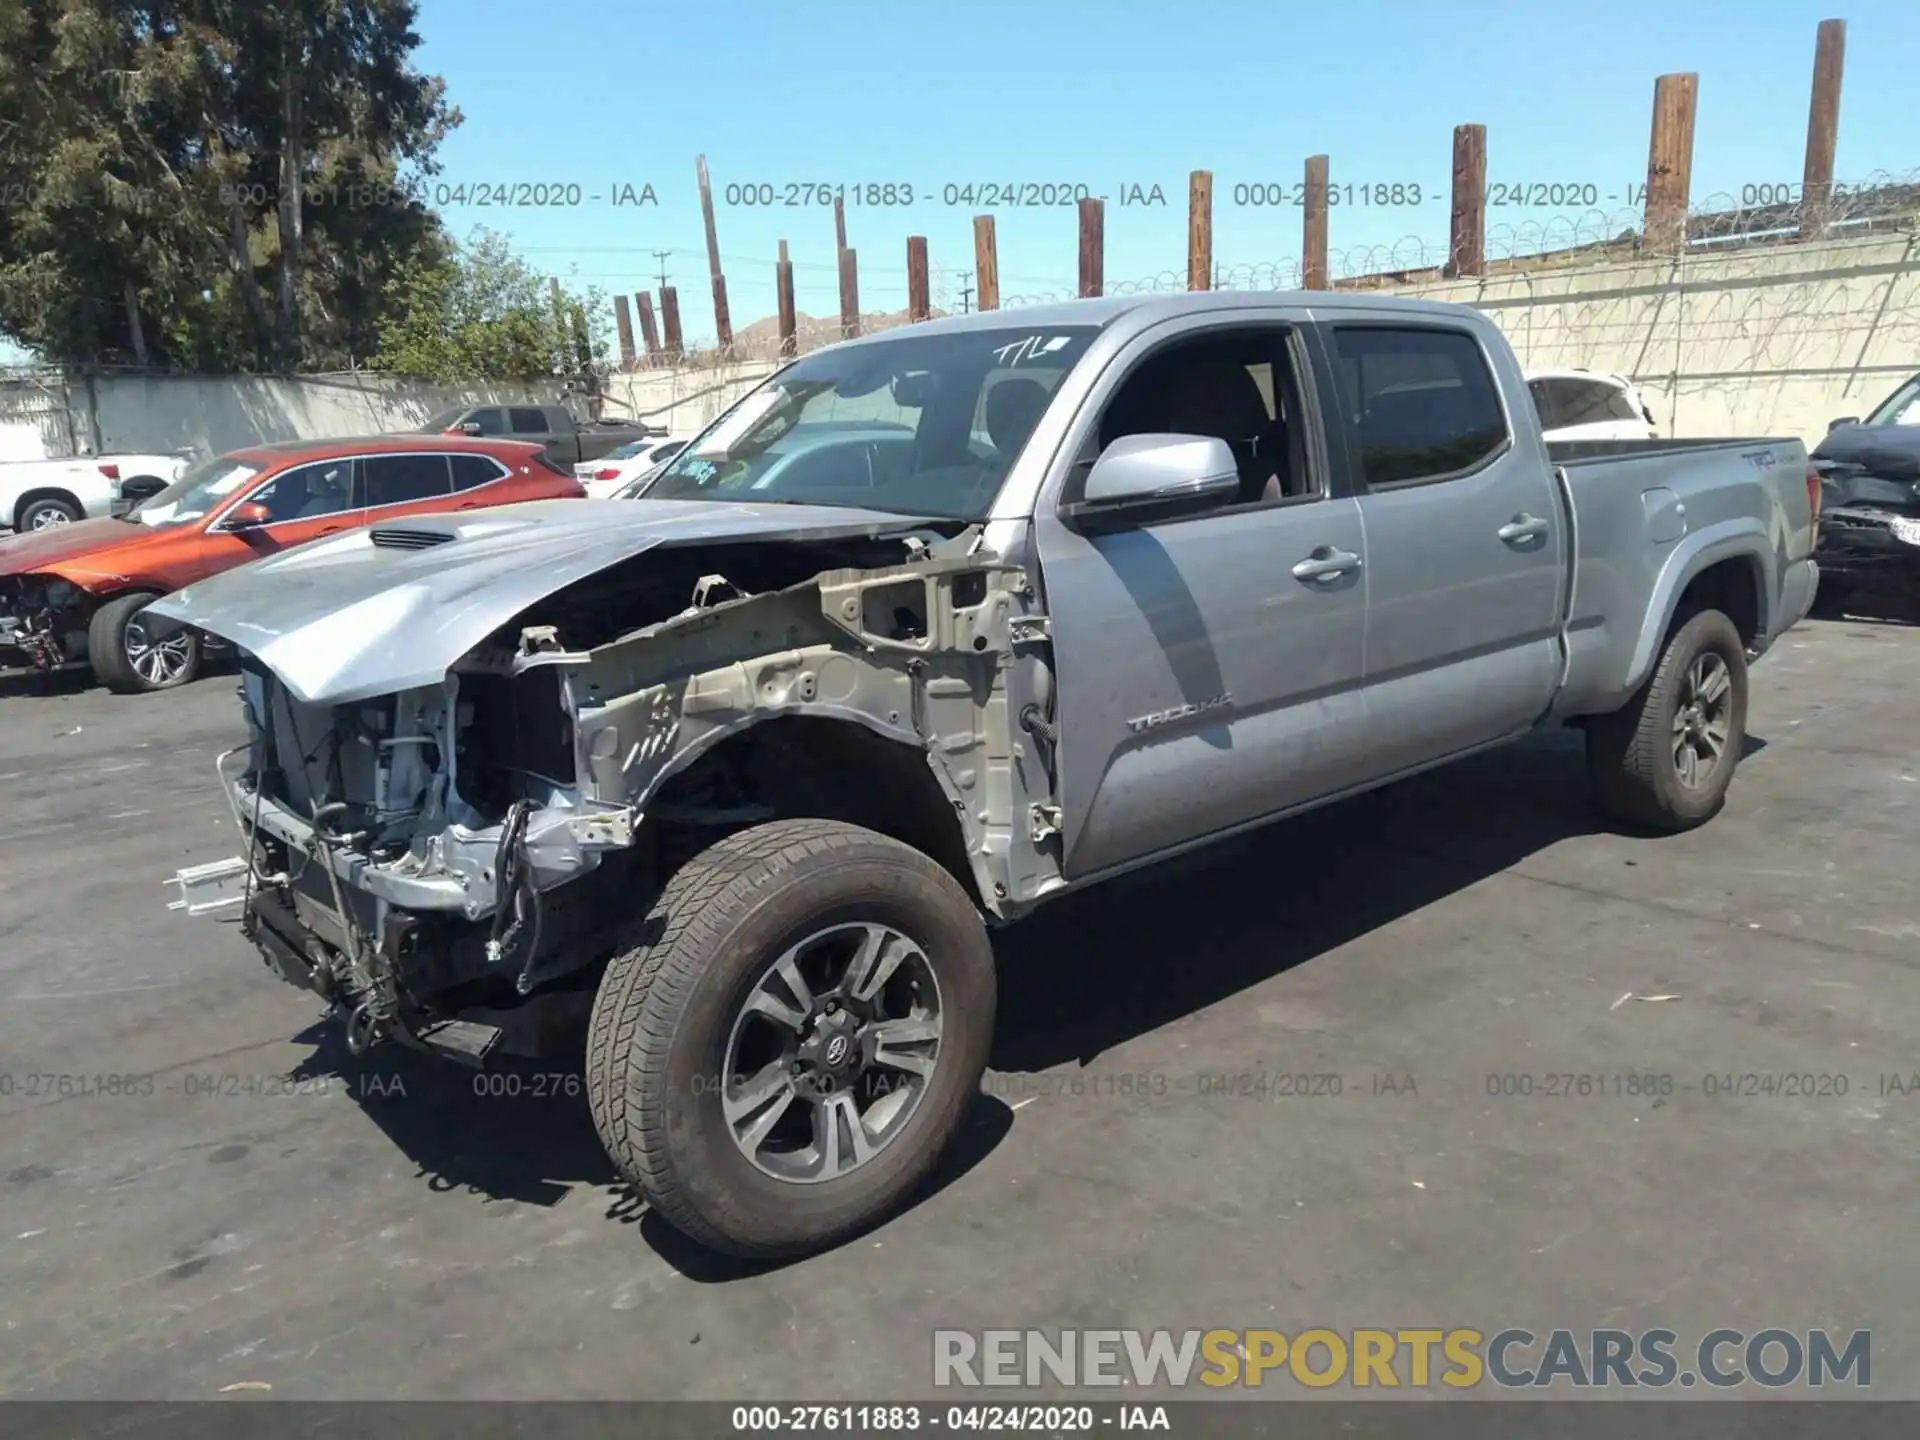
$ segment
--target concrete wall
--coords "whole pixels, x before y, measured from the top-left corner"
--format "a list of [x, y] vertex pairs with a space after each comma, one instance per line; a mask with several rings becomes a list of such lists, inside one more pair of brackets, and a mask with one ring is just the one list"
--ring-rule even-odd
[[[1788, 435], [1816, 442], [1833, 416], [1863, 413], [1920, 366], [1920, 236], [1899, 235], [1760, 248], [1667, 261], [1636, 260], [1420, 285], [1399, 292], [1479, 306], [1495, 317], [1528, 367], [1578, 367], [1629, 374], [1643, 388], [1663, 435]], [[195, 450], [210, 454], [265, 440], [377, 433], [414, 427], [436, 409], [473, 400], [561, 402], [554, 389], [441, 387], [365, 375], [287, 379], [232, 377], [119, 377], [72, 381], [43, 375], [0, 380], [0, 460], [90, 452]], [[757, 361], [611, 377], [604, 412], [688, 433], [704, 425], [776, 367]]]
[[1591, 369], [1629, 374], [1647, 397], [1661, 433], [1680, 436], [1767, 435], [1819, 440], [1832, 417], [1863, 414], [1920, 368], [1920, 235], [1753, 248], [1674, 261], [1644, 261], [1418, 286], [1398, 292], [1475, 305], [1495, 318], [1527, 367]]
[[554, 401], [557, 394], [520, 387], [443, 387], [358, 375], [291, 379], [252, 377], [116, 377], [94, 381], [98, 452], [195, 450], [212, 455], [262, 441], [380, 433], [415, 428], [438, 409], [478, 401]]

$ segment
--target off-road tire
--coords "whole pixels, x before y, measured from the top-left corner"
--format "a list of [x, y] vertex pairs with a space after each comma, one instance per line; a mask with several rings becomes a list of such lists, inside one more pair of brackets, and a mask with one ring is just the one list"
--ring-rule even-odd
[[[994, 1029], [995, 983], [992, 951], [979, 912], [959, 882], [925, 854], [875, 832], [837, 821], [787, 819], [734, 832], [697, 854], [674, 873], [640, 928], [637, 942], [614, 956], [601, 980], [589, 1028], [585, 1072], [590, 1109], [598, 1134], [615, 1166], [664, 1220], [710, 1250], [743, 1257], [772, 1258], [826, 1249], [886, 1218], [927, 1180], [978, 1092]], [[719, 1076], [736, 1010], [774, 957], [813, 930], [853, 918], [884, 921], [920, 944], [941, 986], [943, 1031], [939, 1063], [904, 1131], [868, 1162], [838, 1178], [809, 1185], [778, 1180], [755, 1167], [735, 1144], [721, 1111]]]
[[198, 632], [187, 631], [189, 650], [184, 667], [175, 676], [157, 685], [135, 669], [126, 652], [126, 630], [133, 617], [160, 597], [155, 594], [142, 592], [119, 596], [102, 604], [92, 615], [88, 629], [88, 659], [95, 676], [111, 691], [130, 694], [177, 688], [197, 679], [203, 663], [203, 646]]
[[[1701, 610], [1673, 629], [1648, 681], [1617, 712], [1592, 718], [1585, 729], [1588, 773], [1600, 808], [1613, 818], [1650, 829], [1676, 833], [1700, 825], [1719, 812], [1739, 761], [1744, 736], [1749, 684], [1744, 642], [1732, 621], [1719, 610]], [[1727, 667], [1731, 683], [1729, 732], [1724, 752], [1703, 786], [1690, 789], [1681, 783], [1673, 754], [1673, 728], [1686, 675], [1698, 657], [1707, 650], [1718, 654]]]

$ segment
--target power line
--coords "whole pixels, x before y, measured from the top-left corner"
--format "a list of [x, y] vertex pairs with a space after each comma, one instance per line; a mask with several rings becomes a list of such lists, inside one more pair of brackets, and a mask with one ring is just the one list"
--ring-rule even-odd
[[651, 252], [659, 267], [659, 288], [664, 291], [668, 286], [668, 274], [665, 260], [675, 252], [662, 249]]

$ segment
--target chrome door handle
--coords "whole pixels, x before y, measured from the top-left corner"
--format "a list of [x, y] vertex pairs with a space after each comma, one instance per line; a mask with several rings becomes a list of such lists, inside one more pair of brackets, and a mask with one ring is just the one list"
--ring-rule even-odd
[[1308, 582], [1332, 579], [1361, 569], [1362, 562], [1360, 555], [1328, 546], [1319, 546], [1306, 558], [1291, 567], [1291, 573], [1297, 579]]
[[1549, 520], [1522, 512], [1514, 517], [1512, 521], [1497, 530], [1498, 538], [1510, 545], [1548, 534], [1550, 527]]

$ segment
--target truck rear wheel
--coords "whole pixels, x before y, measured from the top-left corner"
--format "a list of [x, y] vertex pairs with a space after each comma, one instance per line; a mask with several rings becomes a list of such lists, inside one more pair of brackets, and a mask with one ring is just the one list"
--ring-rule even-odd
[[925, 1181], [961, 1123], [985, 1067], [994, 1021], [995, 980], [991, 948], [978, 910], [952, 875], [920, 852], [875, 832], [840, 822], [790, 819], [734, 832], [676, 871], [651, 911], [638, 942], [611, 960], [596, 997], [587, 1047], [586, 1085], [595, 1126], [615, 1165], [666, 1221], [713, 1250], [749, 1257], [791, 1255], [832, 1246], [886, 1217]]
[[1701, 824], [1719, 811], [1739, 761], [1745, 734], [1748, 682], [1744, 643], [1730, 618], [1715, 609], [1695, 613], [1672, 633], [1650, 679], [1621, 710], [1592, 719], [1586, 730], [1588, 769], [1601, 808], [1617, 818], [1659, 830], [1680, 831]]

